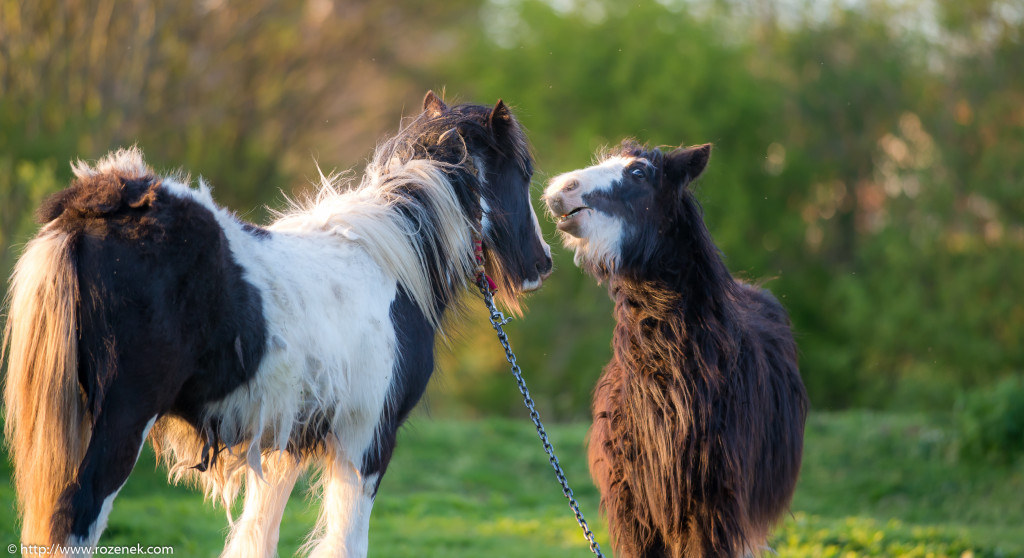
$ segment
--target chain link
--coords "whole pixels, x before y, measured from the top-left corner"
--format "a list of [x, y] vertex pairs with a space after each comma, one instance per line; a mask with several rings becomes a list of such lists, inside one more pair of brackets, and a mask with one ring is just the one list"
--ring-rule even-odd
[[526, 385], [507, 336], [502, 327], [512, 319], [506, 317], [495, 306], [492, 292], [485, 274], [480, 273], [477, 279], [477, 285], [482, 293], [490, 314], [489, 319], [505, 352], [506, 358], [509, 363], [525, 405], [535, 426], [544, 449], [554, 470], [558, 481], [562, 488], [563, 495], [569, 500], [569, 505], [573, 512], [577, 521], [589, 543], [590, 550], [598, 557], [605, 558], [599, 546], [583, 515], [556, 456], [533, 400]]

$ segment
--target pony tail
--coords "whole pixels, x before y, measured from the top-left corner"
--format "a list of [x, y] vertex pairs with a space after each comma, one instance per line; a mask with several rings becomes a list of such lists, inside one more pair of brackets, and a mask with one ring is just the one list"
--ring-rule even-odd
[[74, 479], [88, 442], [90, 431], [85, 419], [85, 403], [78, 379], [77, 338], [77, 314], [79, 291], [74, 255], [75, 235], [51, 226], [30, 242], [13, 271], [0, 361], [7, 357], [8, 368], [4, 392], [5, 410], [4, 432], [14, 465], [14, 481], [22, 519], [22, 542], [28, 544], [51, 544], [55, 535], [50, 523], [60, 495]]

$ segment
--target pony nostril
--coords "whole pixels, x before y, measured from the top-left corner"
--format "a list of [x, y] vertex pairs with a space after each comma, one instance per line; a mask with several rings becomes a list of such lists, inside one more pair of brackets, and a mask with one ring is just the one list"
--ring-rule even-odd
[[549, 255], [545, 255], [544, 259], [536, 265], [536, 269], [539, 275], [544, 276], [552, 271], [553, 263], [552, 259]]
[[563, 189], [565, 191], [572, 191], [578, 188], [579, 186], [579, 181], [574, 179], [569, 181], [565, 184], [565, 185]]

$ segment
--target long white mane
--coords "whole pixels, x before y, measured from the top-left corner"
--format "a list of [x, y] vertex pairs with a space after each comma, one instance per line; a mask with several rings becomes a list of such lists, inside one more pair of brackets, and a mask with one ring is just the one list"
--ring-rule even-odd
[[[277, 219], [269, 228], [274, 231], [291, 231], [309, 234], [339, 235], [362, 246], [386, 272], [394, 276], [433, 325], [438, 327], [440, 320], [432, 288], [439, 287], [450, 293], [464, 287], [475, 266], [471, 232], [481, 225], [472, 222], [462, 209], [452, 184], [445, 173], [454, 165], [440, 161], [411, 157], [411, 150], [399, 143], [409, 141], [400, 135], [378, 147], [359, 184], [354, 186], [350, 176], [341, 174], [322, 175], [318, 193], [304, 200], [288, 200], [289, 208], [276, 212]], [[431, 259], [443, 266], [440, 276], [445, 278], [444, 285], [431, 285], [429, 267]]]

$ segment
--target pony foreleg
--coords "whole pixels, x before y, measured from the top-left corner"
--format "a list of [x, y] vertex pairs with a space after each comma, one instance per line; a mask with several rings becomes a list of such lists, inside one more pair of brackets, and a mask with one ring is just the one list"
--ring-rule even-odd
[[309, 545], [315, 545], [309, 558], [363, 558], [367, 555], [369, 524], [379, 474], [363, 475], [357, 466], [340, 452], [336, 452], [327, 458], [322, 475], [322, 510]]
[[285, 506], [298, 477], [303, 468], [294, 457], [286, 453], [275, 453], [263, 459], [262, 465], [263, 479], [253, 471], [249, 471], [246, 476], [244, 510], [233, 526], [221, 557], [258, 558], [271, 558], [277, 555], [281, 521]]

